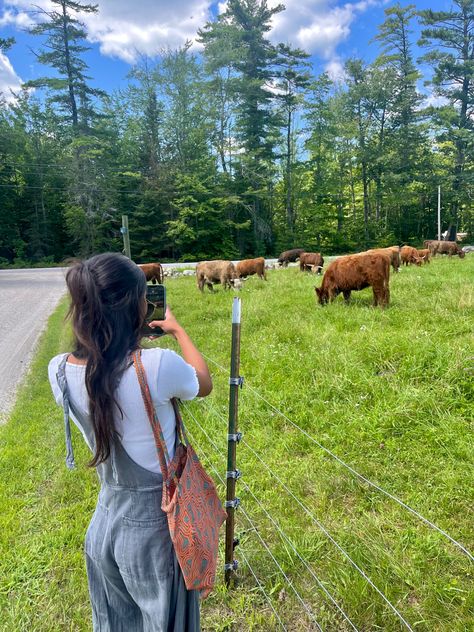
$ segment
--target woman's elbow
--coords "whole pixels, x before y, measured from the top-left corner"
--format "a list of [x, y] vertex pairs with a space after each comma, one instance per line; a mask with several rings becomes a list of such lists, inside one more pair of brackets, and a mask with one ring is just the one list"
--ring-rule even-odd
[[210, 377], [209, 379], [200, 381], [199, 384], [199, 389], [197, 395], [199, 397], [205, 397], [209, 395], [212, 391], [213, 387], [212, 380]]

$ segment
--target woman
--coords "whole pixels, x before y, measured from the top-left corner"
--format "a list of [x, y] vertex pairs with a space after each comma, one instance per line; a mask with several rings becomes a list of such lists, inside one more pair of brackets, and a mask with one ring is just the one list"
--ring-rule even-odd
[[[68, 422], [69, 411], [93, 453], [90, 465], [97, 468], [101, 484], [98, 503], [86, 535], [85, 550], [89, 589], [93, 612], [93, 630], [103, 632], [175, 632], [200, 630], [198, 592], [186, 590], [170, 538], [166, 515], [161, 509], [162, 477], [151, 427], [146, 412], [130, 353], [140, 348], [140, 330], [146, 314], [146, 281], [143, 272], [126, 257], [116, 254], [100, 254], [76, 265], [67, 272], [66, 281], [71, 298], [71, 306], [68, 315], [71, 319], [75, 343], [73, 353], [56, 356], [49, 364], [49, 377], [56, 402], [65, 408], [69, 466], [74, 467]], [[180, 346], [183, 358], [171, 350], [155, 348], [142, 350], [141, 355], [150, 391], [171, 459], [175, 448], [176, 432], [174, 412], [170, 401], [173, 397], [185, 400], [208, 395], [213, 387], [207, 364], [187, 334], [168, 309], [165, 321], [154, 321], [150, 326], [159, 326], [168, 334], [174, 336]]]

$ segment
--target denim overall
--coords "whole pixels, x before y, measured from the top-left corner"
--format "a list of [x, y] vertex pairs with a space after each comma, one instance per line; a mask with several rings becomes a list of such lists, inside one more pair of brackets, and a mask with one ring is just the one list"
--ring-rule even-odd
[[[93, 632], [196, 632], [200, 631], [199, 592], [186, 590], [170, 537], [166, 514], [161, 510], [162, 475], [142, 468], [129, 457], [118, 439], [112, 444], [110, 457], [97, 468], [101, 486], [97, 505], [86, 534], [85, 551], [89, 589], [93, 612]], [[64, 355], [56, 377], [62, 392], [66, 435], [67, 457], [66, 461], [69, 468], [74, 467], [69, 421], [69, 409], [81, 425], [90, 445], [94, 447], [94, 434], [90, 420], [74, 408], [70, 401], [65, 372], [68, 354]]]

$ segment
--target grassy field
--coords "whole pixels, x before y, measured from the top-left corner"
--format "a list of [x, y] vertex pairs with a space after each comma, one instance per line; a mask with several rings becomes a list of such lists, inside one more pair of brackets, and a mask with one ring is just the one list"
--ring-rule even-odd
[[[293, 268], [270, 272], [268, 283], [250, 278], [242, 291], [242, 373], [249, 385], [310, 435], [352, 467], [410, 505], [473, 551], [473, 477], [474, 255], [462, 260], [435, 259], [429, 267], [405, 269], [391, 278], [391, 307], [384, 311], [371, 308], [371, 290], [354, 293], [351, 306], [339, 300], [324, 308], [315, 306], [314, 278]], [[316, 520], [395, 606], [415, 631], [472, 631], [474, 614], [473, 565], [459, 549], [397, 504], [356, 477], [244, 385], [240, 398], [240, 426], [246, 443], [238, 447], [238, 467], [244, 474], [238, 486], [242, 507], [237, 514], [238, 587], [228, 592], [220, 581], [216, 591], [203, 605], [203, 630], [280, 630], [278, 619], [253, 577], [253, 571], [287, 630], [316, 630], [315, 619], [325, 631], [353, 630], [317, 583], [318, 578], [358, 630], [407, 630], [387, 604], [318, 527]], [[65, 469], [61, 411], [53, 405], [46, 374], [48, 358], [68, 348], [69, 333], [63, 322], [65, 304], [52, 316], [35, 361], [9, 423], [0, 430], [0, 540], [0, 629], [10, 632], [83, 631], [92, 629], [81, 546], [97, 493], [97, 475], [84, 467], [88, 456], [77, 431], [73, 437], [80, 468], [72, 473]], [[193, 278], [186, 277], [167, 281], [168, 302], [206, 355], [227, 369], [229, 364], [231, 292], [199, 295]], [[209, 398], [191, 404], [183, 416], [205, 463], [225, 476], [226, 427], [228, 375], [212, 364], [215, 387]], [[309, 509], [311, 518], [285, 488]], [[157, 344], [174, 347], [172, 340], [164, 339]]]

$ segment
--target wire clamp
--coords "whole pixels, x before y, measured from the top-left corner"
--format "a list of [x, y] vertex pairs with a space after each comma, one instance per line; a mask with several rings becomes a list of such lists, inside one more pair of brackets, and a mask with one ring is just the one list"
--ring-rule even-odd
[[226, 479], [230, 479], [229, 478], [237, 480], [241, 477], [241, 473], [240, 470], [236, 469], [236, 470], [226, 472]]
[[224, 570], [227, 571], [236, 571], [238, 568], [238, 561], [236, 560], [234, 560], [230, 563], [226, 563], [224, 566]]
[[229, 384], [231, 385], [240, 386], [240, 388], [242, 388], [244, 383], [244, 378], [243, 376], [239, 376], [237, 377], [230, 377], [229, 380]]
[[240, 503], [240, 499], [237, 497], [232, 500], [225, 501], [225, 508], [232, 508], [236, 509], [239, 507]]
[[238, 432], [234, 434], [228, 434], [227, 440], [229, 441], [227, 442], [234, 442], [238, 443], [240, 442], [242, 438], [242, 433], [240, 432]]

